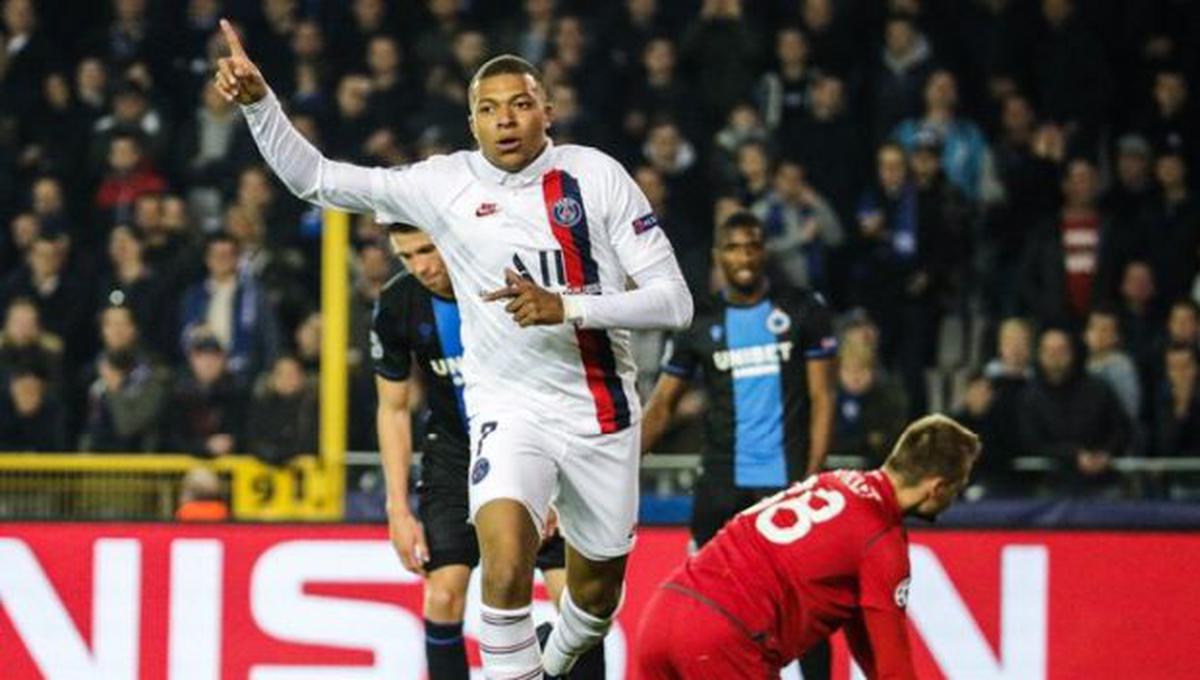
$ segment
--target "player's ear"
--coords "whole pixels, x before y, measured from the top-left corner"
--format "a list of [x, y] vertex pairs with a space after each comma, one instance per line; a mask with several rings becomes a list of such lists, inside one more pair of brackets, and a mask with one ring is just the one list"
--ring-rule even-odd
[[555, 108], [553, 103], [547, 100], [544, 104], [543, 107], [545, 122], [544, 126], [546, 130], [549, 130], [553, 123], [555, 118]]

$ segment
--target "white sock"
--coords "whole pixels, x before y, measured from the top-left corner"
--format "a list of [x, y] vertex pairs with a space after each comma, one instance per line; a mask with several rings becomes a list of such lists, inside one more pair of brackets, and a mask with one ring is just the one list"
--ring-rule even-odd
[[582, 610], [571, 600], [569, 590], [564, 588], [560, 602], [559, 617], [543, 651], [543, 665], [547, 674], [558, 676], [566, 675], [573, 666], [578, 657], [602, 641], [611, 626], [612, 616], [602, 619], [594, 616]]
[[482, 623], [478, 642], [486, 678], [498, 680], [533, 680], [542, 678], [542, 662], [529, 605], [518, 609], [501, 609], [490, 607], [485, 604], [481, 606]]

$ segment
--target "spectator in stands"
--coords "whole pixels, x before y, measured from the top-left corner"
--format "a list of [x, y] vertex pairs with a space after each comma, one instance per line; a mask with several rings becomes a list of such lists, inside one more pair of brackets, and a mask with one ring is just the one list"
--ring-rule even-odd
[[831, 450], [832, 455], [866, 456], [868, 467], [883, 460], [906, 423], [908, 407], [903, 389], [880, 374], [873, 350], [868, 346], [856, 343], [839, 344], [837, 398], [835, 412], [834, 434]]
[[675, 231], [689, 230], [692, 243], [701, 244], [706, 251], [712, 245], [712, 230], [705, 225], [711, 224], [712, 216], [705, 201], [694, 199], [699, 196], [706, 196], [710, 190], [706, 179], [699, 169], [697, 152], [691, 142], [682, 136], [679, 128], [673, 121], [666, 120], [655, 123], [649, 130], [642, 152], [648, 165], [659, 172], [665, 183], [667, 201], [676, 223]]
[[900, 13], [889, 16], [885, 26], [884, 43], [879, 59], [871, 72], [870, 94], [874, 139], [880, 141], [886, 139], [900, 122], [920, 114], [922, 103], [922, 91], [934, 70], [933, 56], [928, 40], [916, 27], [911, 17]]
[[1096, 306], [1089, 314], [1083, 338], [1087, 349], [1086, 367], [1089, 374], [1103, 380], [1117, 396], [1131, 422], [1136, 422], [1142, 416], [1142, 395], [1138, 372], [1133, 361], [1122, 349], [1119, 325], [1119, 314], [1116, 309], [1108, 306]]
[[1154, 199], [1155, 188], [1151, 170], [1154, 159], [1150, 145], [1142, 135], [1126, 134], [1118, 140], [1116, 146], [1115, 182], [1105, 193], [1101, 201], [1102, 208], [1112, 215], [1115, 229], [1122, 233], [1134, 232], [1142, 226], [1142, 222]]
[[749, 84], [755, 81], [757, 61], [760, 57], [761, 43], [759, 35], [749, 23], [741, 20], [743, 0], [703, 0], [699, 15], [686, 29], [680, 41], [680, 56], [695, 82], [704, 84], [699, 93], [700, 104], [706, 112], [706, 120], [712, 123], [722, 120], [735, 104], [750, 95]]
[[962, 400], [950, 416], [980, 436], [982, 444], [988, 447], [988, 458], [985, 462], [982, 457], [974, 470], [972, 484], [975, 490], [968, 491], [969, 496], [976, 494], [990, 496], [1003, 495], [1012, 490], [1011, 457], [1014, 452], [1010, 449], [999, 448], [994, 444], [1003, 439], [1003, 430], [1012, 425], [1002, 420], [995, 408], [995, 392], [992, 382], [983, 371], [976, 371], [968, 377]]
[[27, 126], [25, 147], [21, 153], [21, 163], [34, 172], [51, 173], [67, 178], [73, 185], [84, 182], [83, 174], [86, 169], [86, 159], [78, 151], [88, 145], [89, 122], [83, 110], [75, 104], [67, 78], [64, 74], [56, 71], [47, 74], [41, 85], [41, 96], [34, 108], [33, 117]]
[[857, 67], [860, 56], [855, 52], [861, 47], [850, 20], [852, 11], [846, 5], [828, 0], [803, 0], [800, 4], [800, 22], [810, 43], [813, 66], [822, 70], [834, 73], [843, 78], [848, 77], [853, 69]]
[[59, 452], [68, 450], [65, 434], [63, 412], [42, 375], [34, 369], [25, 367], [11, 373], [6, 380], [0, 381], [5, 387], [4, 394], [0, 396], [0, 449], [7, 451]]
[[988, 206], [986, 217], [985, 255], [988, 259], [987, 301], [990, 313], [999, 316], [1008, 316], [1018, 312], [1019, 268], [1025, 246], [1035, 232], [1038, 218], [1051, 214], [1058, 207], [1059, 193], [1056, 189], [1058, 168], [1057, 149], [1051, 149], [1050, 141], [1062, 141], [1055, 128], [1047, 127], [1045, 131], [1039, 131], [1034, 111], [1028, 99], [1020, 95], [1012, 95], [1003, 100], [1000, 135], [994, 144], [996, 173], [1003, 187], [1004, 202]]
[[742, 205], [752, 205], [761, 200], [765, 199], [771, 187], [773, 161], [765, 144], [761, 142], [749, 141], [739, 145], [736, 154], [736, 173], [735, 190]]
[[972, 205], [957, 186], [947, 178], [943, 165], [945, 155], [943, 142], [937, 135], [926, 130], [917, 135], [910, 157], [910, 166], [917, 195], [917, 218], [922, 230], [922, 246], [927, 263], [926, 268], [930, 278], [928, 289], [948, 302], [965, 291], [968, 265], [971, 257], [971, 236], [970, 221], [973, 215]]
[[1170, 345], [1164, 353], [1164, 366], [1166, 379], [1163, 388], [1156, 397], [1153, 410], [1154, 436], [1151, 452], [1159, 456], [1200, 456], [1200, 392], [1197, 388], [1197, 349], [1192, 345]]
[[923, 138], [936, 139], [940, 144], [942, 170], [951, 183], [972, 200], [994, 200], [996, 190], [994, 178], [987, 176], [991, 171], [990, 151], [979, 127], [972, 121], [958, 115], [958, 86], [953, 74], [947, 70], [937, 70], [930, 75], [924, 89], [924, 112], [921, 118], [908, 118], [899, 123], [892, 135], [895, 140], [911, 153]]
[[538, 64], [551, 55], [551, 42], [554, 26], [555, 0], [527, 0], [523, 5], [523, 15], [515, 22], [507, 26], [500, 41], [505, 50], [515, 52], [532, 63]]
[[988, 445], [990, 454], [996, 459], [996, 464], [989, 464], [988, 470], [996, 475], [994, 480], [1005, 486], [1014, 481], [1005, 475], [1012, 471], [1008, 461], [1023, 454], [1019, 428], [1015, 426], [1019, 420], [1024, 393], [1033, 376], [1032, 353], [1033, 334], [1029, 324], [1023, 319], [1012, 317], [1000, 322], [997, 334], [997, 356], [986, 364], [984, 371], [991, 388], [990, 414], [998, 422], [1007, 424], [995, 431]]
[[121, 69], [139, 60], [157, 64], [157, 60], [163, 57], [162, 52], [167, 47], [158, 43], [166, 35], [162, 27], [154, 24], [147, 12], [147, 0], [113, 0], [111, 20], [105, 25], [96, 27], [91, 38], [89, 47], [94, 51], [105, 55], [110, 63]]
[[41, 315], [36, 304], [28, 298], [14, 298], [9, 304], [4, 314], [4, 328], [0, 332], [0, 380], [21, 371], [32, 371], [48, 382], [51, 390], [57, 392], [63, 386], [62, 341], [57, 335], [42, 330]]
[[797, 26], [785, 26], [775, 34], [775, 70], [767, 72], [760, 80], [756, 92], [756, 102], [763, 115], [767, 127], [784, 148], [791, 149], [797, 146], [794, 134], [809, 116], [810, 98], [815, 81], [818, 76], [808, 64], [808, 45], [803, 31]]
[[655, 37], [646, 43], [641, 53], [641, 72], [632, 78], [632, 82], [626, 90], [623, 112], [622, 129], [627, 140], [644, 140], [652, 124], [662, 120], [678, 120], [688, 136], [695, 136], [700, 126], [689, 100], [688, 89], [678, 76], [675, 44], [665, 37]]
[[[69, 227], [75, 227], [67, 209], [67, 197], [61, 180], [51, 175], [44, 175], [35, 179], [30, 188], [30, 208], [40, 224], [45, 224], [53, 231], [62, 231]], [[78, 147], [73, 147], [71, 152], [76, 154]]]
[[740, 102], [731, 109], [726, 118], [726, 125], [715, 134], [714, 164], [716, 172], [727, 182], [736, 182], [739, 178], [739, 152], [746, 144], [763, 144], [765, 149], [769, 142], [769, 133], [758, 110], [750, 102]]
[[215, 472], [205, 467], [197, 467], [190, 470], [185, 474], [181, 483], [179, 506], [176, 510], [175, 520], [187, 522], [217, 522], [227, 520], [230, 513], [222, 492], [220, 479]]
[[789, 130], [782, 141], [785, 156], [799, 161], [812, 185], [829, 199], [844, 225], [852, 222], [860, 172], [866, 155], [861, 134], [846, 112], [845, 87], [842, 80], [834, 76], [822, 75], [815, 78], [809, 99], [810, 115]]
[[1189, 101], [1189, 85], [1185, 71], [1177, 66], [1167, 66], [1159, 70], [1154, 76], [1152, 91], [1152, 106], [1140, 116], [1136, 126], [1158, 149], [1176, 148], [1188, 158], [1195, 159], [1200, 151], [1200, 126], [1193, 106]]
[[560, 82], [549, 82], [552, 93], [557, 86], [564, 84], [579, 85], [576, 91], [581, 109], [598, 118], [608, 120], [618, 109], [619, 99], [615, 96], [612, 72], [607, 61], [596, 52], [580, 15], [564, 14], [555, 20], [552, 42], [553, 59], [548, 61], [561, 69]]
[[107, 171], [97, 190], [94, 201], [100, 224], [107, 225], [128, 221], [132, 216], [134, 202], [142, 195], [160, 193], [166, 189], [165, 181], [144, 158], [142, 143], [135, 134], [121, 132], [112, 136], [107, 152]]
[[114, 139], [124, 136], [134, 136], [140, 141], [142, 154], [152, 165], [164, 159], [170, 132], [166, 118], [151, 102], [151, 94], [144, 83], [129, 77], [111, 94], [111, 112], [94, 123], [91, 153], [91, 166], [100, 169]]
[[1026, 454], [1053, 458], [1059, 467], [1049, 480], [1055, 493], [1112, 496], [1120, 492], [1118, 481], [1111, 467], [1113, 457], [1126, 454], [1131, 440], [1130, 422], [1119, 400], [1105, 383], [1079, 370], [1072, 339], [1068, 331], [1052, 327], [1042, 332], [1038, 346], [1038, 373], [1022, 400], [1018, 421]]
[[364, 144], [378, 123], [369, 106], [370, 80], [367, 76], [359, 74], [348, 74], [339, 81], [336, 92], [336, 113], [330, 133], [327, 138], [331, 156], [346, 159], [360, 159], [365, 155]]
[[147, 341], [156, 347], [165, 343], [173, 332], [173, 314], [164, 303], [163, 286], [156, 274], [144, 263], [142, 238], [139, 232], [127, 225], [117, 225], [110, 234], [108, 251], [111, 267], [110, 273], [102, 277], [99, 288], [99, 306], [112, 305], [128, 307], [136, 320], [138, 327], [144, 330]]
[[33, 213], [23, 212], [13, 217], [9, 227], [9, 238], [2, 252], [3, 257], [0, 261], [0, 270], [7, 271], [21, 267], [26, 260], [30, 248], [41, 232], [41, 223]]
[[1200, 348], [1200, 304], [1188, 298], [1180, 298], [1171, 304], [1167, 318], [1165, 343], [1167, 346], [1181, 344]]
[[317, 444], [317, 400], [314, 387], [310, 384], [299, 360], [295, 356], [283, 355], [276, 359], [271, 371], [257, 389], [250, 407], [247, 438], [248, 451], [264, 462], [275, 465], [284, 464], [297, 455], [315, 453]]
[[75, 94], [86, 120], [90, 123], [88, 130], [104, 115], [108, 107], [108, 75], [103, 61], [96, 57], [87, 57], [79, 61], [75, 74]]
[[95, 299], [87, 281], [64, 270], [65, 248], [56, 236], [43, 230], [30, 247], [25, 266], [11, 273], [0, 285], [0, 303], [6, 303], [20, 297], [31, 301], [37, 306], [42, 325], [65, 342], [64, 359], [69, 368], [74, 369], [85, 356], [90, 345], [86, 341], [91, 334], [87, 332]]
[[978, 88], [1000, 75], [1010, 74], [1019, 82], [1027, 82], [1029, 71], [1027, 64], [1028, 55], [1032, 49], [1031, 41], [1035, 34], [1029, 4], [1010, 0], [976, 0], [961, 4], [961, 14], [954, 17], [958, 25], [953, 28], [960, 35], [966, 63], [964, 85], [974, 82]]
[[243, 119], [232, 104], [225, 101], [213, 87], [203, 87], [201, 94], [201, 102], [179, 134], [175, 160], [176, 175], [188, 184], [187, 196], [198, 219], [207, 231], [214, 231], [219, 225], [223, 190], [237, 163], [246, 158], [249, 142]]
[[449, 47], [452, 43], [453, 37], [463, 28], [464, 20], [461, 4], [456, 0], [427, 0], [423, 4], [429, 16], [423, 23], [425, 27], [415, 39], [414, 51], [418, 61], [427, 70], [433, 66], [447, 62], [451, 58]]
[[1125, 266], [1120, 287], [1120, 334], [1124, 341], [1124, 349], [1136, 362], [1143, 377], [1143, 394], [1150, 395], [1144, 378], [1153, 372], [1154, 355], [1159, 348], [1163, 325], [1160, 308], [1157, 304], [1154, 276], [1148, 264], [1142, 260], [1132, 260]]
[[626, 73], [635, 72], [649, 44], [663, 35], [667, 35], [672, 32], [658, 0], [627, 0], [622, 2], [620, 10], [616, 10], [610, 26], [603, 33], [605, 40], [611, 43], [611, 57], [615, 67]]
[[1053, 220], [1041, 224], [1026, 247], [1020, 280], [1022, 284], [1021, 296], [1026, 308], [1043, 324], [1065, 324], [1078, 327], [1092, 304], [1103, 301], [1114, 291], [1116, 258], [1121, 255], [1120, 244], [1112, 232], [1111, 219], [1097, 205], [1097, 171], [1089, 160], [1078, 158], [1069, 163], [1062, 183], [1063, 207]]
[[36, 6], [33, 0], [5, 0], [0, 15], [4, 28], [6, 56], [0, 63], [0, 98], [18, 116], [31, 116], [36, 108], [36, 98], [47, 70], [53, 66], [55, 61], [55, 52], [44, 32], [40, 29]]
[[89, 387], [87, 421], [79, 446], [80, 450], [121, 453], [160, 451], [161, 418], [168, 401], [171, 380], [169, 371], [135, 349], [103, 351], [97, 362], [98, 379]]
[[1159, 189], [1158, 195], [1143, 214], [1145, 219], [1141, 227], [1141, 234], [1145, 244], [1144, 252], [1155, 274], [1158, 290], [1165, 299], [1174, 299], [1191, 293], [1200, 262], [1197, 256], [1200, 245], [1200, 203], [1193, 196], [1188, 183], [1186, 159], [1178, 149], [1168, 149], [1161, 153], [1155, 163], [1155, 174]]
[[315, 311], [307, 315], [297, 327], [294, 334], [294, 342], [296, 350], [296, 355], [307, 372], [312, 376], [316, 376], [320, 366], [321, 336], [321, 316], [319, 312]]
[[176, 378], [165, 417], [164, 443], [168, 450], [184, 452], [203, 457], [212, 457], [236, 453], [242, 450], [248, 398], [242, 386], [226, 366], [226, 352], [216, 337], [203, 328], [197, 328], [189, 335], [187, 353], [187, 371]]
[[1196, 349], [1187, 345], [1176, 344], [1166, 348], [1164, 355], [1164, 366], [1166, 378], [1154, 404], [1153, 415], [1154, 428], [1152, 450], [1155, 456], [1200, 456], [1200, 390], [1196, 390]]
[[182, 338], [186, 339], [195, 327], [204, 326], [227, 352], [230, 372], [244, 378], [254, 376], [273, 359], [278, 347], [277, 329], [273, 311], [269, 307], [261, 287], [254, 279], [238, 273], [239, 248], [236, 240], [227, 234], [215, 234], [207, 240], [205, 251], [206, 279], [188, 289], [184, 295], [180, 312]]
[[[398, 126], [418, 112], [422, 104], [422, 90], [412, 81], [412, 76], [403, 66], [403, 54], [396, 39], [390, 35], [376, 34], [366, 42], [366, 65], [371, 84], [368, 107], [380, 121], [393, 126]], [[367, 4], [380, 3], [380, 0], [366, 0]]]
[[807, 287], [822, 291], [827, 290], [828, 250], [839, 247], [845, 237], [840, 220], [828, 202], [812, 187], [806, 183], [803, 168], [795, 162], [785, 160], [776, 168], [771, 191], [750, 206], [762, 222], [768, 252], [784, 277], [792, 286]]
[[910, 411], [916, 413], [924, 412], [926, 404], [925, 368], [931, 359], [940, 311], [936, 305], [935, 279], [952, 269], [956, 236], [948, 230], [953, 228], [937, 210], [922, 211], [904, 150], [895, 143], [882, 145], [877, 155], [877, 183], [864, 195], [859, 208], [859, 235], [861, 251], [857, 277], [861, 299], [881, 328], [881, 349], [885, 364], [896, 369], [907, 393]]
[[374, 37], [395, 33], [396, 28], [389, 13], [391, 3], [387, 3], [383, 0], [354, 0], [348, 5], [349, 22], [344, 23], [330, 35], [332, 47], [330, 54], [334, 61], [336, 70], [342, 73], [364, 69], [366, 65], [364, 47], [368, 48]]
[[1071, 128], [1082, 141], [1093, 140], [1109, 104], [1112, 88], [1108, 63], [1100, 40], [1083, 20], [1077, 17], [1074, 0], [1042, 0], [1041, 7], [1046, 29], [1035, 46], [1032, 63], [1036, 96], [1044, 113], [1052, 119]]

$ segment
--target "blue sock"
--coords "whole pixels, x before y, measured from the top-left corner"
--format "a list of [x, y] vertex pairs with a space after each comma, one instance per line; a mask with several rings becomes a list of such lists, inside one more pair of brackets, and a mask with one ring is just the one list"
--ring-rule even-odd
[[426, 640], [425, 644], [428, 670], [430, 680], [469, 680], [470, 675], [467, 661], [462, 622], [452, 623], [436, 623], [426, 619], [424, 623]]

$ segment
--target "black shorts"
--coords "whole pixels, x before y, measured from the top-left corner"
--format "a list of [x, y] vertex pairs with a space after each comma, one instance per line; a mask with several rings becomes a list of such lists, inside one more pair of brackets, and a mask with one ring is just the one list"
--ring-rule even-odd
[[690, 528], [692, 538], [698, 548], [702, 546], [714, 537], [719, 530], [731, 519], [740, 512], [761, 500], [778, 492], [780, 488], [739, 488], [734, 486], [732, 481], [719, 479], [706, 475], [702, 475], [695, 486], [693, 494], [693, 507]]
[[[430, 557], [425, 569], [432, 571], [444, 566], [461, 565], [473, 568], [479, 564], [479, 547], [474, 528], [469, 522], [467, 470], [469, 458], [468, 444], [443, 437], [427, 437], [424, 443], [422, 472], [418, 487], [418, 514], [423, 526]], [[543, 571], [565, 567], [565, 546], [561, 536], [556, 535], [544, 543], [537, 556], [536, 566]]]

